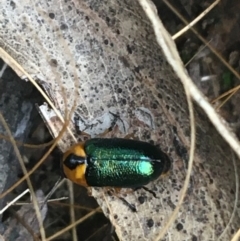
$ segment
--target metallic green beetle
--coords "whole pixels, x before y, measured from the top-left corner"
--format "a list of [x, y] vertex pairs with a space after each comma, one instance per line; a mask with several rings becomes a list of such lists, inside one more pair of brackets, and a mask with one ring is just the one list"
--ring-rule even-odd
[[171, 164], [170, 160], [166, 154], [157, 147], [149, 143], [135, 140], [116, 138], [110, 139], [95, 138], [79, 143], [73, 146], [64, 154], [62, 166], [65, 177], [77, 184], [87, 187], [91, 186], [94, 187], [104, 187], [131, 188], [140, 187], [145, 185], [161, 176], [163, 174], [167, 173], [170, 168]]

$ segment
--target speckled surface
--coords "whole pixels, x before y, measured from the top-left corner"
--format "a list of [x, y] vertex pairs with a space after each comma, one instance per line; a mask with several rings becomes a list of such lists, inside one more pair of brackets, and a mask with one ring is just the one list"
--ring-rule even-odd
[[[188, 113], [183, 89], [179, 81], [172, 72], [155, 41], [151, 27], [137, 1], [101, 1], [26, 1], [16, 2], [4, 0], [0, 16], [0, 45], [21, 63], [27, 71], [41, 80], [54, 96], [55, 104], [64, 111], [63, 94], [59, 85], [64, 85], [69, 110], [73, 104], [75, 95], [77, 98], [77, 110], [72, 118], [79, 125], [81, 129], [93, 135], [100, 133], [110, 126], [115, 114], [120, 116], [117, 125], [120, 131], [114, 132], [114, 136], [122, 137], [129, 133], [133, 133], [137, 137], [142, 140], [153, 142], [161, 147], [170, 157], [173, 163], [171, 172], [168, 176], [152, 183], [147, 186], [156, 192], [158, 199], [142, 190], [137, 191], [132, 194], [126, 194], [126, 200], [136, 206], [138, 213], [133, 213], [120, 201], [112, 196], [103, 195], [103, 190], [93, 190], [94, 195], [115, 226], [117, 234], [121, 240], [154, 240], [169, 217], [177, 203], [186, 172], [189, 143], [189, 129]], [[235, 196], [235, 178], [231, 153], [226, 145], [208, 122], [207, 118], [198, 109], [197, 120], [197, 152], [187, 195], [177, 219], [166, 235], [165, 240], [181, 241], [186, 240], [216, 240], [221, 234], [224, 228], [230, 219], [234, 204]], [[222, 240], [228, 240], [237, 229], [240, 219], [236, 215]], [[68, 147], [63, 145], [63, 149]]]

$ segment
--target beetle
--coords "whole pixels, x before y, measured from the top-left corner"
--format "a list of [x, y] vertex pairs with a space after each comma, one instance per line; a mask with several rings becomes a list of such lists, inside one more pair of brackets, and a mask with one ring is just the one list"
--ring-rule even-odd
[[76, 184], [87, 187], [105, 187], [128, 188], [134, 188], [141, 187], [156, 179], [169, 171], [171, 164], [169, 157], [158, 147], [146, 142], [136, 140], [119, 138], [94, 138], [74, 145], [67, 151], [63, 154], [62, 169], [65, 177], [69, 179]]

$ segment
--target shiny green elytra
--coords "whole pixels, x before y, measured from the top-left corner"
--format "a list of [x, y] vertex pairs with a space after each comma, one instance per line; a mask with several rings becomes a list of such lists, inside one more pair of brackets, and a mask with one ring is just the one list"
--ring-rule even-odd
[[166, 154], [157, 147], [149, 143], [135, 140], [117, 138], [111, 139], [94, 138], [81, 143], [79, 143], [71, 147], [63, 156], [63, 171], [66, 177], [75, 183], [83, 186], [104, 187], [135, 188], [143, 186], [156, 179], [160, 176], [168, 171], [170, 167], [170, 160]]

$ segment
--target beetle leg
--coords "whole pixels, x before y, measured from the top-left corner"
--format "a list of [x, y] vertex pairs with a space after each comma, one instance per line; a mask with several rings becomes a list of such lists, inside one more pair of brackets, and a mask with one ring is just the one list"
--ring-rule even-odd
[[140, 187], [134, 188], [133, 190], [135, 191], [139, 189], [142, 189], [150, 193], [156, 198], [157, 198], [157, 196], [155, 192], [151, 190], [144, 186], [142, 186]]
[[[111, 124], [109, 128], [108, 128], [102, 133], [97, 136], [101, 138], [104, 137], [109, 133], [115, 131], [119, 130], [118, 129], [117, 122], [117, 120], [121, 118], [117, 115], [111, 112], [108, 112], [114, 117]], [[117, 130], [114, 129], [117, 128]]]
[[133, 212], [137, 212], [137, 210], [134, 204], [130, 204], [127, 200], [121, 197], [117, 197], [132, 211]]
[[134, 134], [135, 133], [129, 133], [131, 134], [127, 134], [124, 138], [125, 139], [132, 139], [136, 140], [137, 139]]
[[108, 134], [113, 131], [113, 127], [111, 126], [102, 133], [98, 135], [99, 138], [103, 138], [104, 137]]
[[74, 120], [74, 124], [76, 133], [80, 136], [87, 137], [89, 140], [91, 137], [91, 135], [84, 131], [81, 131], [78, 123], [78, 118], [75, 117]]
[[92, 188], [91, 187], [87, 187], [87, 190], [88, 196], [92, 196]]
[[129, 208], [132, 212], [137, 212], [137, 210], [134, 204], [130, 204], [126, 199], [120, 196], [120, 194], [121, 188], [108, 188], [107, 192], [109, 195], [113, 195], [123, 202], [123, 204]]

